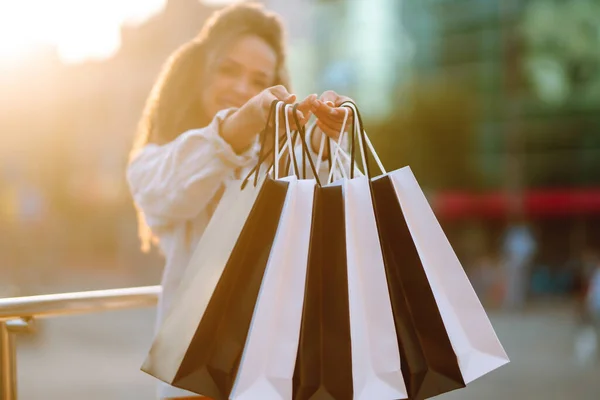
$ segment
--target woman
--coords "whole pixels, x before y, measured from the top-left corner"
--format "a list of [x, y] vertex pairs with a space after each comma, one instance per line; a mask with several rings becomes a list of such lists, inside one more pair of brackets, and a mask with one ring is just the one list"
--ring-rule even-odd
[[[226, 181], [240, 176], [257, 160], [256, 135], [265, 125], [271, 102], [276, 99], [289, 104], [296, 102], [296, 96], [289, 93], [286, 68], [282, 26], [277, 17], [257, 6], [244, 3], [221, 10], [208, 21], [197, 38], [184, 45], [171, 56], [152, 90], [142, 117], [127, 173], [128, 182], [139, 214], [140, 235], [145, 251], [153, 243], [158, 243], [167, 260], [162, 280], [163, 293], [158, 308], [158, 325], [164, 316], [193, 250], [219, 201]], [[338, 106], [347, 99], [332, 92], [325, 92], [319, 100], [314, 94], [299, 103], [300, 124], [305, 124], [312, 112], [317, 118], [317, 126], [310, 141], [314, 157], [323, 133], [337, 139], [346, 112]], [[193, 394], [162, 384], [160, 398], [194, 398]]]

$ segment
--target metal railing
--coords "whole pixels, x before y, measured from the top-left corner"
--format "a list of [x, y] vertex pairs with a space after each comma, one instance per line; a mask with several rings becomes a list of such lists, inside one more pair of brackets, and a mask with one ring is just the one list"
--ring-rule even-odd
[[138, 308], [154, 306], [157, 302], [161, 290], [161, 286], [141, 287], [69, 293], [9, 298], [0, 299], [0, 400], [17, 400], [17, 378], [16, 367], [17, 357], [15, 343], [17, 333], [27, 330], [29, 325], [33, 319], [77, 314], [86, 314], [105, 311]]

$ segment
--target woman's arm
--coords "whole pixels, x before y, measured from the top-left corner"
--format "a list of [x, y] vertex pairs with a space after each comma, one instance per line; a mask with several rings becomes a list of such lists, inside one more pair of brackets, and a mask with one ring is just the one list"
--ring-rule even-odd
[[[291, 103], [295, 101], [296, 96], [288, 93], [282, 85], [265, 89], [236, 111], [226, 110], [219, 113], [207, 127], [186, 132], [168, 144], [160, 146], [152, 144], [146, 146], [131, 162], [127, 171], [127, 178], [136, 204], [143, 212], [150, 227], [166, 225], [174, 221], [182, 221], [197, 216], [210, 202], [226, 180], [233, 177], [236, 170], [250, 164], [256, 157], [255, 145], [257, 132], [266, 124], [271, 103], [275, 100]], [[304, 116], [299, 112], [298, 117], [302, 124], [306, 122]]]
[[148, 144], [133, 159], [127, 168], [127, 179], [135, 202], [145, 215], [149, 226], [166, 225], [174, 221], [186, 220], [197, 216], [209, 203], [225, 180], [233, 176], [236, 169], [248, 165], [254, 159], [255, 149], [251, 147], [243, 153], [237, 154], [230, 144], [220, 136], [221, 123], [234, 111], [226, 110], [219, 113], [207, 127], [186, 132], [170, 143], [163, 145]]

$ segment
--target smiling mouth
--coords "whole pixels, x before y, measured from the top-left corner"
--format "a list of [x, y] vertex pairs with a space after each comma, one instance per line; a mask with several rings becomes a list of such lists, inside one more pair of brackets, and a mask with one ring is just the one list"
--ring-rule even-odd
[[235, 108], [239, 108], [244, 104], [240, 104], [237, 102], [225, 100], [223, 100], [219, 102], [219, 103], [222, 109]]

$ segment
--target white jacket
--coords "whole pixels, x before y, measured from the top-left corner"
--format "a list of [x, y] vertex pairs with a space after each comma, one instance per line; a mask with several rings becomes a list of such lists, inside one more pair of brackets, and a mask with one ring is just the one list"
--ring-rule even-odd
[[[134, 157], [127, 170], [127, 178], [134, 201], [144, 214], [147, 223], [153, 232], [160, 240], [160, 247], [166, 258], [166, 262], [161, 283], [163, 291], [158, 305], [157, 326], [161, 323], [170, 305], [189, 260], [217, 205], [226, 182], [244, 176], [255, 165], [258, 155], [258, 143], [242, 154], [236, 154], [229, 144], [221, 137], [219, 132], [222, 121], [236, 110], [225, 110], [218, 113], [210, 124], [203, 128], [187, 131], [166, 145], [148, 144]], [[194, 394], [164, 384], [160, 385], [159, 394], [160, 398], [194, 396]], [[318, 173], [321, 179], [327, 179], [328, 163], [323, 163]], [[296, 148], [297, 160], [302, 161], [301, 150]], [[309, 146], [313, 160], [317, 157]], [[306, 143], [311, 143], [309, 136]], [[307, 174], [311, 171], [307, 166]]]

